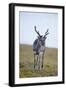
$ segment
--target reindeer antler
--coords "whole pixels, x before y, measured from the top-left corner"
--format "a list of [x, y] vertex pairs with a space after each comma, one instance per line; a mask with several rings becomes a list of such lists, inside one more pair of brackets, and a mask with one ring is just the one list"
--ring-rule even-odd
[[47, 31], [45, 33], [44, 37], [47, 37], [45, 36], [49, 34], [48, 30], [50, 30], [48, 29], [47, 29]]
[[38, 33], [40, 32], [36, 30], [36, 26], [34, 26], [35, 30], [36, 33], [40, 36], [42, 36]]

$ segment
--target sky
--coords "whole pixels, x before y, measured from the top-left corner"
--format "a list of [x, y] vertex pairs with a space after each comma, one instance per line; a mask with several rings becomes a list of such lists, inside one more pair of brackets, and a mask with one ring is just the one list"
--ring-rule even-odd
[[40, 12], [42, 13], [38, 12], [25, 12], [21, 11], [19, 14], [19, 23], [20, 37], [20, 44], [28, 44], [33, 45], [34, 40], [36, 39], [38, 35], [37, 34], [34, 29], [34, 26], [38, 27], [37, 28], [37, 32], [38, 30], [40, 34], [43, 35], [44, 35], [47, 29], [49, 29], [49, 34], [47, 36], [46, 43], [46, 47], [49, 47], [58, 48], [58, 14], [56, 13], [50, 13]]

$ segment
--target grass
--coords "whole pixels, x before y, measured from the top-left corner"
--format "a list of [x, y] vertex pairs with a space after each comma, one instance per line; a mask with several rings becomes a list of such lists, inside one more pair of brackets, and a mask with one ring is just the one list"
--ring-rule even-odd
[[19, 63], [20, 61], [19, 66], [19, 76], [20, 78], [33, 77], [44, 77], [53, 76], [57, 76], [58, 72], [58, 49], [54, 48], [46, 48], [44, 60], [44, 64], [43, 62], [44, 68], [41, 70], [35, 70], [34, 67], [34, 59], [33, 55], [32, 46], [28, 45], [20, 45], [20, 51], [19, 49], [20, 55], [19, 53], [20, 57], [19, 55], [20, 59]]

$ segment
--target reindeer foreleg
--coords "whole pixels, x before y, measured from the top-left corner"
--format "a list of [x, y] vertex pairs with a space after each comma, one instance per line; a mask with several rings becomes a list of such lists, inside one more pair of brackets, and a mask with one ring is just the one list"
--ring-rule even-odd
[[34, 70], [35, 68], [35, 60], [36, 62], [35, 57], [35, 53], [34, 56]]
[[38, 69], [40, 69], [40, 55], [38, 55]]
[[42, 56], [42, 66], [41, 66], [43, 69], [43, 66], [44, 54]]
[[44, 63], [44, 59], [45, 49], [42, 55], [42, 68], [45, 66], [43, 65]]

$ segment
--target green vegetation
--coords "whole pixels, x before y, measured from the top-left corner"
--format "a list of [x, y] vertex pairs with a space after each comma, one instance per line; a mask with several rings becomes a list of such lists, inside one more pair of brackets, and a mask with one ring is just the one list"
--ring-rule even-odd
[[57, 76], [58, 72], [58, 49], [56, 48], [46, 48], [44, 59], [44, 63], [43, 64], [44, 66], [42, 70], [35, 70], [34, 67], [34, 59], [33, 55], [32, 46], [28, 45], [20, 45], [20, 51], [19, 49], [20, 54], [19, 55], [20, 59], [19, 63], [20, 61], [19, 66], [19, 76], [20, 78], [33, 77], [44, 77], [53, 76]]

